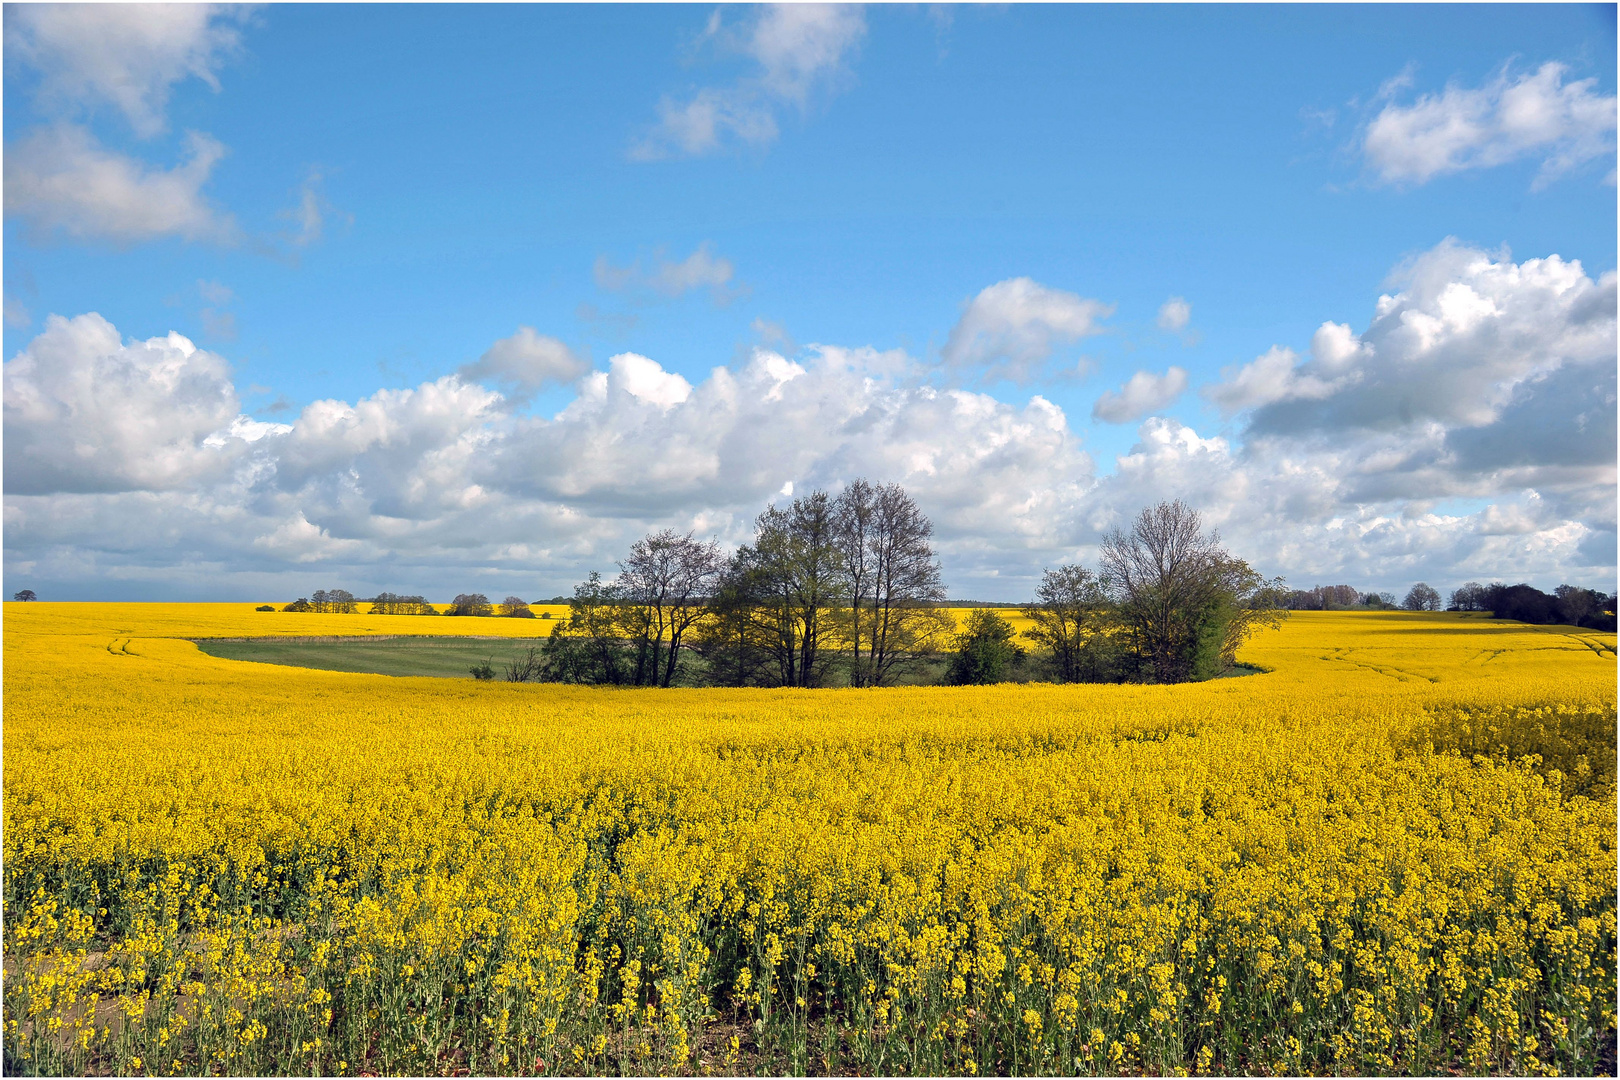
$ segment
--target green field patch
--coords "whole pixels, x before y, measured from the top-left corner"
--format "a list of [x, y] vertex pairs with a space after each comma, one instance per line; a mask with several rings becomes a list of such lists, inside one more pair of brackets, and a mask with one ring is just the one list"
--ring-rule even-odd
[[366, 673], [405, 677], [415, 676], [472, 679], [471, 669], [487, 660], [500, 679], [506, 664], [532, 646], [544, 644], [541, 638], [375, 636], [361, 637], [226, 639], [202, 639], [194, 641], [202, 652], [217, 658], [355, 673]]

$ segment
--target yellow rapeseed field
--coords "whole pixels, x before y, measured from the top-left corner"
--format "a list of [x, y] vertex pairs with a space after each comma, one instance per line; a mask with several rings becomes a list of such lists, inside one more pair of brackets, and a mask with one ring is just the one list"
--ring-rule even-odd
[[1615, 636], [1454, 615], [1301, 613], [1242, 652], [1266, 674], [1193, 685], [824, 690], [621, 690], [356, 675], [211, 659], [190, 637], [428, 633], [546, 634], [550, 621], [260, 614], [249, 605], [6, 604], [4, 639], [4, 1062], [7, 1073], [718, 1073], [750, 1070], [885, 1073], [1587, 1073], [1614, 1068], [1616, 967]]

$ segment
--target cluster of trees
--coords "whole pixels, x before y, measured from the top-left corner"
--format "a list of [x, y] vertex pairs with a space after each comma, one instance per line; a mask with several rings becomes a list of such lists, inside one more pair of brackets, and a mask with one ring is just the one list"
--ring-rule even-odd
[[390, 592], [382, 592], [370, 601], [369, 614], [406, 615], [430, 615], [437, 614], [436, 609], [421, 595], [401, 595]]
[[[930, 522], [899, 485], [856, 481], [835, 498], [820, 490], [768, 509], [756, 519], [754, 539], [728, 558], [715, 544], [665, 530], [637, 542], [611, 582], [596, 573], [574, 591], [567, 628], [557, 625], [540, 655], [532, 651], [507, 668], [507, 679], [659, 687], [699, 679], [711, 685], [816, 687], [839, 681], [863, 688], [933, 676], [955, 684], [995, 683], [1018, 673], [1064, 682], [1115, 681], [1183, 682], [1227, 673], [1242, 642], [1260, 627], [1279, 625], [1281, 581], [1267, 581], [1203, 530], [1198, 513], [1178, 501], [1144, 510], [1131, 527], [1106, 537], [1099, 571], [1069, 565], [1045, 571], [1036, 601], [1022, 609], [1034, 626], [1021, 636], [994, 610], [975, 609], [959, 633], [947, 610]], [[1038, 647], [1033, 660], [1019, 638]]]
[[1142, 510], [1129, 530], [1117, 530], [1104, 537], [1099, 571], [1068, 565], [1044, 572], [1034, 603], [1022, 609], [1034, 626], [1023, 635], [1046, 651], [1056, 682], [1126, 681], [1176, 683], [1217, 677], [1233, 670], [1237, 650], [1255, 631], [1278, 626], [1286, 614], [1282, 579], [1267, 579], [1221, 546], [1218, 533], [1204, 531], [1199, 513], [1177, 500]]
[[1616, 629], [1616, 596], [1565, 584], [1557, 587], [1551, 595], [1526, 584], [1508, 585], [1498, 582], [1487, 585], [1469, 581], [1452, 592], [1447, 607], [1454, 611], [1490, 611], [1494, 617], [1536, 624], [1561, 624], [1610, 631]]
[[[484, 617], [495, 616], [526, 618], [536, 617], [527, 602], [516, 596], [509, 596], [498, 604], [492, 604], [485, 594], [458, 594], [447, 608], [442, 612], [420, 595], [400, 595], [385, 591], [370, 599], [358, 599], [346, 590], [316, 590], [309, 598], [300, 598], [286, 605], [282, 611], [330, 614], [355, 614], [360, 604], [369, 604], [368, 614], [393, 615], [432, 615]], [[257, 610], [275, 610], [265, 605]]]
[[[1352, 586], [1342, 585], [1318, 586], [1309, 590], [1289, 590], [1280, 597], [1279, 606], [1286, 610], [1309, 611], [1337, 611], [1367, 609], [1392, 610], [1397, 607], [1393, 594], [1389, 592], [1363, 592]], [[1414, 590], [1426, 590], [1430, 587], [1420, 583]]]
[[853, 686], [887, 686], [938, 656], [955, 626], [938, 605], [945, 599], [929, 521], [899, 485], [856, 480], [835, 498], [822, 490], [798, 497], [785, 507], [771, 506], [756, 519], [754, 539], [728, 558], [715, 543], [666, 530], [637, 541], [612, 582], [593, 573], [570, 600], [569, 634], [557, 628], [547, 646], [546, 676], [560, 681], [633, 686], [672, 686], [681, 675], [683, 653], [700, 657], [707, 681], [714, 685], [817, 687], [841, 677]]

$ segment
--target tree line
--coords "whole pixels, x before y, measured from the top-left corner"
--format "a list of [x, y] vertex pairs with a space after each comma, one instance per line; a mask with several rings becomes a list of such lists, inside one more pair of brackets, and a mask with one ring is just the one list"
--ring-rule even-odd
[[1281, 623], [1280, 586], [1225, 550], [1192, 509], [1177, 501], [1144, 510], [1130, 527], [1105, 537], [1099, 569], [1065, 566], [1045, 570], [1035, 601], [1021, 608], [1032, 627], [1020, 634], [996, 611], [976, 608], [960, 630], [948, 610], [929, 520], [900, 485], [856, 480], [835, 497], [820, 490], [768, 508], [756, 519], [753, 539], [728, 558], [715, 543], [665, 529], [636, 542], [611, 581], [596, 572], [574, 590], [567, 623], [556, 625], [543, 649], [532, 649], [507, 668], [508, 679], [623, 686], [707, 685], [776, 687], [889, 686], [901, 682], [989, 683], [1015, 678], [1070, 682], [1178, 682], [1215, 677], [1233, 669], [1237, 648], [1256, 630]]
[[1490, 611], [1494, 617], [1536, 624], [1562, 624], [1613, 632], [1616, 628], [1616, 595], [1564, 584], [1548, 594], [1527, 584], [1506, 585], [1500, 582], [1484, 585], [1469, 581], [1451, 593], [1447, 607], [1454, 611]]
[[[1068, 564], [1044, 570], [1033, 600], [1018, 609], [1030, 625], [1021, 633], [992, 606], [975, 606], [961, 628], [948, 610], [931, 522], [899, 484], [859, 479], [834, 496], [818, 489], [758, 515], [751, 540], [728, 555], [716, 541], [664, 529], [635, 542], [610, 579], [595, 571], [575, 588], [551, 634], [505, 664], [505, 679], [608, 686], [879, 687], [907, 683], [979, 684], [1006, 681], [1178, 683], [1220, 677], [1234, 671], [1237, 651], [1256, 631], [1278, 625], [1293, 611], [1397, 608], [1393, 595], [1339, 585], [1292, 591], [1227, 551], [1196, 510], [1179, 501], [1159, 503], [1103, 538], [1096, 568]], [[1503, 618], [1614, 629], [1615, 597], [1563, 585], [1550, 596], [1528, 586], [1468, 583], [1450, 594], [1450, 610], [1488, 610]], [[318, 591], [285, 607], [289, 612], [354, 613], [364, 603], [371, 614], [536, 617], [527, 603], [514, 595], [495, 605], [484, 594], [460, 594], [442, 612], [421, 597], [382, 593], [365, 601], [339, 589]], [[1440, 593], [1420, 581], [1398, 606], [1413, 611], [1440, 610]], [[483, 680], [499, 674], [487, 660], [472, 672]]]
[[1451, 592], [1443, 604], [1440, 592], [1424, 582], [1417, 582], [1398, 605], [1390, 592], [1361, 592], [1349, 585], [1319, 586], [1310, 590], [1290, 590], [1282, 597], [1280, 606], [1289, 610], [1322, 611], [1369, 609], [1430, 611], [1490, 612], [1493, 617], [1536, 624], [1558, 624], [1610, 631], [1616, 630], [1616, 595], [1564, 584], [1548, 594], [1527, 584], [1507, 585], [1500, 582], [1485, 585], [1469, 581]]
[[[527, 602], [515, 596], [509, 596], [498, 604], [492, 604], [484, 594], [458, 594], [442, 612], [420, 595], [399, 595], [389, 592], [380, 593], [374, 598], [357, 598], [345, 589], [317, 590], [306, 598], [300, 598], [284, 606], [281, 611], [326, 614], [357, 614], [361, 605], [368, 605], [367, 615], [434, 615], [484, 617], [493, 616], [527, 618], [536, 617]], [[273, 607], [266, 605], [257, 610], [274, 611]]]

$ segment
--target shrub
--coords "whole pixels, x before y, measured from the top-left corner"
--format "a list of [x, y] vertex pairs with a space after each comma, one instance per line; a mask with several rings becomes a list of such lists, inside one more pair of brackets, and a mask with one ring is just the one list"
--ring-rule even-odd
[[947, 674], [947, 682], [953, 685], [983, 685], [1002, 681], [1008, 668], [1022, 661], [1025, 652], [1014, 643], [1014, 629], [1008, 621], [992, 610], [979, 609], [970, 614], [966, 627], [957, 637], [957, 650]]

